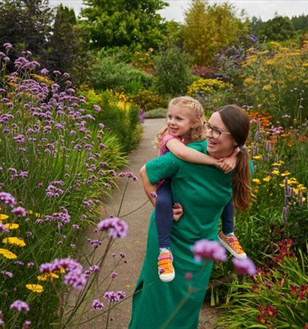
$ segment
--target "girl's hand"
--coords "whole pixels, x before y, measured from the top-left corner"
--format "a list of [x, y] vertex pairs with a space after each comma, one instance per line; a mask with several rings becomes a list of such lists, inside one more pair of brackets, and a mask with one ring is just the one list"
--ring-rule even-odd
[[183, 214], [183, 209], [181, 205], [182, 204], [176, 203], [173, 206], [173, 217], [174, 221], [178, 221], [181, 217]]
[[233, 157], [229, 157], [231, 158], [226, 158], [218, 160], [218, 162], [217, 167], [225, 173], [228, 173], [234, 169], [236, 165], [237, 159]]

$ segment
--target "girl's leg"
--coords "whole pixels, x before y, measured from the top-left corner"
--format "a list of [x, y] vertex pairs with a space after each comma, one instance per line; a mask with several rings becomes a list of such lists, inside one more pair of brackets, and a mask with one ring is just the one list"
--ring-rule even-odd
[[221, 216], [222, 220], [222, 230], [225, 235], [227, 235], [234, 232], [234, 208], [231, 200], [225, 207], [223, 211]]
[[222, 218], [222, 231], [219, 235], [219, 240], [222, 245], [235, 257], [239, 259], [242, 259], [247, 258], [246, 254], [240, 244], [237, 238], [234, 234], [234, 208], [231, 200], [225, 207], [223, 211], [221, 216]]
[[172, 226], [173, 218], [173, 206], [171, 190], [171, 183], [170, 179], [166, 179], [160, 186], [157, 191], [156, 208], [155, 206], [156, 213], [155, 217], [158, 235], [158, 242], [160, 248], [170, 248], [170, 234]]

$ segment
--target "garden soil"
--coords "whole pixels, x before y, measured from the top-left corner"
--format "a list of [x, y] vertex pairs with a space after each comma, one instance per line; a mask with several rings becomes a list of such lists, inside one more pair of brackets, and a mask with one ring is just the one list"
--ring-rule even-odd
[[[102, 297], [106, 289], [115, 291], [119, 290], [124, 291], [129, 298], [118, 304], [116, 308], [111, 311], [111, 318], [108, 324], [108, 329], [127, 329], [130, 320], [131, 312], [131, 297], [142, 265], [146, 247], [148, 223], [153, 206], [147, 200], [139, 174], [139, 170], [144, 163], [156, 156], [157, 151], [153, 146], [153, 141], [158, 131], [162, 128], [165, 123], [165, 119], [147, 119], [143, 125], [143, 133], [142, 138], [137, 148], [130, 153], [129, 158], [129, 165], [122, 171], [129, 171], [138, 177], [138, 181], [129, 183], [125, 193], [123, 203], [122, 200], [123, 192], [126, 187], [125, 180], [120, 179], [119, 188], [113, 191], [111, 197], [105, 201], [106, 207], [103, 212], [102, 219], [111, 215], [116, 216], [121, 204], [121, 210], [120, 215], [128, 224], [128, 233], [126, 238], [122, 239], [117, 239], [112, 247], [112, 252], [113, 256], [109, 255], [107, 261], [105, 262], [99, 278], [99, 282], [103, 282], [102, 286], [93, 294], [93, 298], [99, 298], [107, 307], [107, 301]], [[219, 315], [219, 310], [204, 303], [200, 317], [199, 325], [199, 329], [212, 329], [216, 328], [215, 323]], [[84, 325], [79, 324], [78, 328], [82, 329], [99, 328], [106, 328], [106, 317], [99, 317], [89, 322], [86, 320], [96, 315], [94, 310], [83, 316]], [[122, 252], [125, 254], [125, 263], [114, 268], [114, 262]], [[107, 282], [110, 283], [110, 274], [115, 271], [118, 275], [113, 281], [111, 286], [106, 288]], [[122, 216], [131, 212], [136, 209], [139, 209], [127, 216]], [[91, 238], [91, 232], [89, 232], [87, 237]], [[109, 280], [105, 280], [107, 276]]]

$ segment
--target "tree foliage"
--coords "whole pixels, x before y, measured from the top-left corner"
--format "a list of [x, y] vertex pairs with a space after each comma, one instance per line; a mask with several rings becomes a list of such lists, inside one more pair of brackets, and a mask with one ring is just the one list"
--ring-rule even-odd
[[42, 55], [45, 51], [47, 42], [50, 35], [50, 28], [53, 17], [53, 12], [48, 5], [48, 0], [5, 0], [0, 2], [0, 43], [1, 45], [6, 42], [12, 43], [16, 48], [20, 48], [31, 51], [37, 55]]
[[[88, 63], [89, 59], [85, 50], [86, 48], [82, 36], [82, 32], [77, 24], [77, 22], [74, 10], [61, 5], [57, 7], [55, 19], [52, 30], [52, 34], [48, 46], [48, 55], [46, 59], [46, 65], [49, 69], [56, 70], [63, 72], [67, 72], [71, 74], [76, 85], [79, 84], [79, 80], [83, 80], [83, 83], [87, 74]], [[82, 70], [78, 69], [82, 66]]]
[[235, 43], [241, 35], [247, 33], [247, 23], [242, 21], [236, 17], [235, 11], [232, 5], [225, 3], [221, 5], [217, 5], [209, 6], [205, 0], [193, 0], [191, 6], [185, 14], [185, 21], [186, 25], [183, 32], [184, 43], [184, 47], [187, 52], [193, 56], [197, 65], [207, 65], [212, 61], [216, 52], [220, 49]]
[[261, 38], [263, 39], [277, 41], [281, 41], [289, 39], [294, 37], [295, 35], [295, 30], [293, 25], [291, 21], [288, 17], [277, 16], [272, 19], [267, 21], [265, 24], [261, 34]]
[[81, 10], [82, 23], [87, 32], [88, 41], [93, 49], [98, 49], [112, 47], [118, 47], [127, 46], [132, 50], [146, 50], [150, 48], [156, 48], [162, 45], [164, 40], [164, 33], [165, 25], [163, 19], [157, 12], [163, 8], [168, 4], [162, 0], [132, 0], [128, 1], [124, 0], [111, 1], [107, 0], [85, 0], [84, 3], [86, 7]]
[[190, 57], [178, 48], [174, 47], [160, 53], [155, 59], [155, 66], [157, 79], [156, 82], [156, 90], [160, 93], [165, 95], [176, 96], [183, 94], [186, 94], [188, 85], [192, 83], [192, 76], [190, 70], [190, 64], [191, 60]]

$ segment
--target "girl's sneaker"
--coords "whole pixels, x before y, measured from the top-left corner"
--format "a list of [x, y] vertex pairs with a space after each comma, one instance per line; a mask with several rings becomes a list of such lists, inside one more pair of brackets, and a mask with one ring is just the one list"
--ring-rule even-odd
[[219, 240], [220, 244], [226, 248], [233, 256], [239, 259], [243, 259], [247, 258], [247, 256], [240, 244], [237, 238], [233, 233], [226, 235], [222, 232], [220, 232], [219, 236]]
[[165, 282], [169, 282], [173, 280], [175, 276], [175, 271], [173, 265], [173, 257], [171, 251], [166, 248], [161, 248], [160, 250], [160, 254], [158, 258], [158, 274], [161, 281]]

